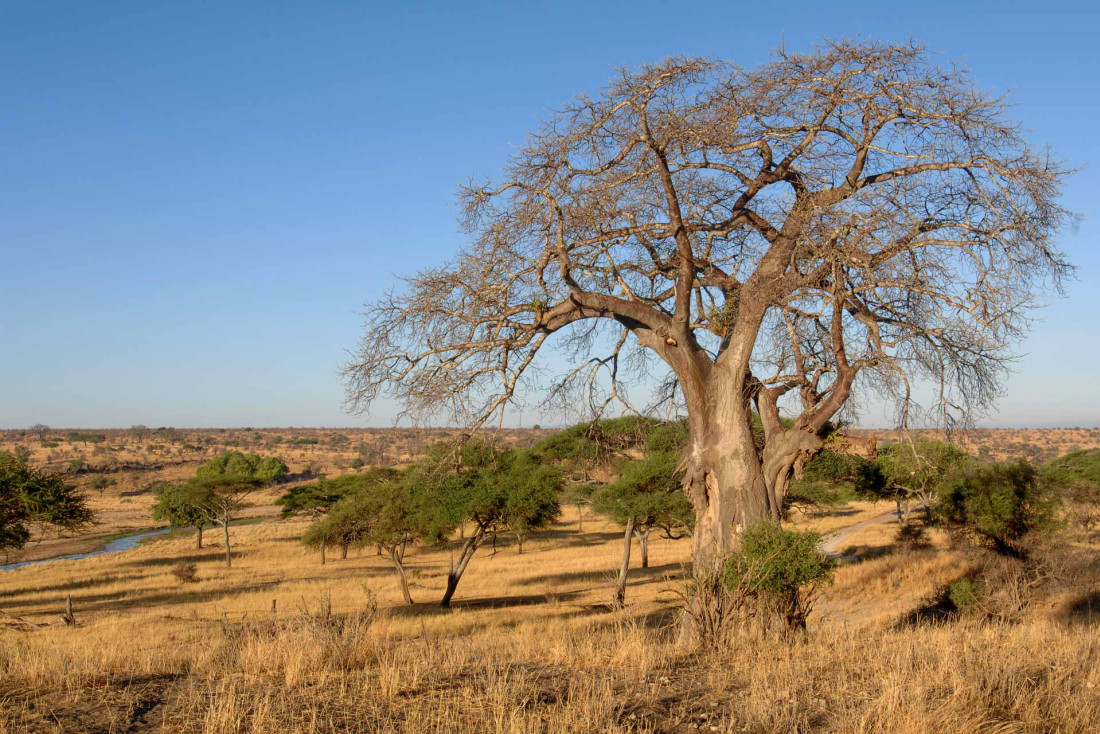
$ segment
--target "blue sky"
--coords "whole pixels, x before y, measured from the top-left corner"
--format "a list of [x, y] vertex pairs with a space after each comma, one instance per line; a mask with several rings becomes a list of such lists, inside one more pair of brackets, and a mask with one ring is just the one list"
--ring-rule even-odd
[[[393, 410], [382, 404], [368, 418], [344, 415], [337, 368], [359, 337], [359, 309], [399, 275], [445, 259], [461, 244], [453, 206], [458, 183], [495, 174], [543, 113], [581, 92], [598, 90], [616, 68], [678, 54], [714, 55], [755, 66], [780, 42], [800, 51], [822, 36], [857, 36], [888, 40], [922, 39], [947, 60], [964, 60], [984, 88], [1008, 91], [1032, 137], [1083, 170], [1071, 180], [1064, 202], [1086, 218], [1063, 238], [1063, 248], [1081, 269], [1066, 298], [1041, 312], [998, 413], [983, 423], [1004, 426], [1100, 425], [1100, 272], [1096, 127], [1100, 109], [1100, 70], [1095, 47], [1100, 10], [1085, 2], [747, 3], [727, 2], [536, 3], [8, 3], [0, 13], [0, 370], [0, 426], [95, 426], [388, 425]], [[870, 409], [864, 422], [883, 425], [882, 411]]]

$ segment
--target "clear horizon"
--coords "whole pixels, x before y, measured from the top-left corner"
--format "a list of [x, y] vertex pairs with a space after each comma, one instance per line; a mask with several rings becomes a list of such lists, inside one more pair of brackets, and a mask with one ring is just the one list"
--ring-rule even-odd
[[[0, 32], [0, 47], [12, 72], [0, 84], [7, 106], [0, 124], [0, 313], [0, 429], [23, 429], [35, 423], [93, 428], [157, 426], [385, 428], [393, 423], [394, 407], [383, 402], [368, 417], [344, 414], [337, 368], [359, 339], [359, 310], [402, 276], [447, 260], [463, 242], [455, 220], [455, 188], [468, 179], [493, 178], [547, 111], [603, 85], [615, 69], [678, 54], [717, 56], [754, 67], [779, 44], [801, 52], [823, 37], [856, 36], [897, 41], [915, 37], [939, 52], [942, 63], [964, 62], [982, 88], [1008, 92], [1014, 115], [1034, 141], [1081, 170], [1068, 182], [1063, 203], [1083, 216], [1078, 226], [1063, 233], [1060, 246], [1079, 269], [1064, 298], [1052, 297], [1025, 341], [997, 413], [977, 422], [985, 428], [1100, 426], [1100, 231], [1097, 227], [1097, 146], [1092, 128], [1100, 102], [1100, 72], [1091, 39], [1100, 13], [1086, 3], [931, 3], [908, 12], [884, 13], [878, 2], [806, 3], [779, 18], [769, 8], [698, 2], [667, 24], [673, 6], [663, 2], [543, 7], [458, 8], [448, 4], [279, 6], [243, 3], [199, 8], [124, 2], [105, 7], [53, 1], [8, 8]], [[871, 399], [860, 423], [887, 429], [888, 415]], [[561, 424], [525, 409], [508, 422]]]

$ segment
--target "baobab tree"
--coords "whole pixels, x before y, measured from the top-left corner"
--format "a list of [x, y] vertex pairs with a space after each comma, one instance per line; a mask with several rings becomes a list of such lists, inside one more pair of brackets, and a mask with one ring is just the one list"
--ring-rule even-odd
[[[616, 400], [640, 412], [674, 400], [687, 410], [690, 437], [683, 461], [684, 487], [697, 515], [694, 543], [696, 569], [712, 565], [735, 546], [738, 531], [763, 520], [778, 520], [789, 480], [818, 448], [834, 417], [861, 390], [896, 402], [900, 423], [919, 408], [946, 420], [959, 420], [991, 404], [1031, 308], [1070, 271], [1054, 239], [1071, 216], [1058, 202], [1067, 167], [1025, 140], [1002, 98], [982, 92], [964, 69], [936, 65], [920, 45], [838, 41], [800, 55], [779, 51], [771, 61], [752, 70], [709, 59], [679, 58], [621, 73], [597, 96], [583, 96], [559, 109], [511, 160], [500, 183], [467, 185], [461, 193], [468, 243], [451, 263], [423, 271], [368, 308], [362, 345], [344, 369], [349, 409], [362, 411], [381, 395], [393, 399], [411, 416], [444, 412], [477, 426], [536, 388], [550, 363], [538, 359], [557, 343], [576, 366], [553, 383], [544, 398], [604, 409]], [[628, 382], [656, 384], [653, 401], [644, 406], [627, 389]], [[764, 424], [763, 449], [753, 443], [753, 414]], [[932, 384], [931, 400], [917, 406], [917, 384]]]

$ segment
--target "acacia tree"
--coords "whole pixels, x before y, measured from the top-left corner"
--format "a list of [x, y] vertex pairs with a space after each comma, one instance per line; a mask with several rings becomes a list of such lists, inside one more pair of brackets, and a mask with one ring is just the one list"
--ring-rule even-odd
[[398, 575], [405, 602], [410, 605], [414, 603], [409, 590], [408, 580], [404, 565], [405, 553], [409, 544], [421, 539], [425, 533], [425, 516], [418, 506], [408, 484], [398, 480], [390, 480], [362, 492], [361, 509], [373, 519], [364, 538], [365, 542], [375, 544], [388, 554]]
[[619, 479], [615, 482], [597, 489], [592, 496], [592, 504], [595, 510], [624, 526], [624, 540], [622, 561], [616, 583], [615, 605], [623, 605], [630, 561], [632, 538], [637, 537], [641, 553], [641, 568], [648, 568], [648, 539], [653, 528], [661, 528], [668, 537], [682, 537], [676, 532], [690, 528], [692, 521], [692, 508], [683, 494], [679, 492], [680, 480], [676, 472], [677, 455], [669, 453], [653, 453], [643, 459], [632, 461], [625, 466]]
[[963, 468], [973, 460], [964, 450], [946, 442], [920, 439], [912, 439], [906, 443], [891, 444], [885, 447], [875, 461], [882, 478], [882, 490], [897, 501], [899, 524], [905, 525], [909, 523], [911, 500], [916, 499], [923, 505], [928, 522], [932, 520], [932, 508], [938, 492], [944, 483], [952, 479], [952, 474]]
[[557, 519], [560, 507], [557, 497], [562, 485], [561, 471], [544, 463], [532, 452], [503, 450], [482, 441], [470, 441], [461, 446], [445, 444], [438, 446], [410, 479], [410, 490], [422, 512], [424, 534], [430, 541], [443, 542], [465, 523], [473, 523], [473, 532], [462, 540], [457, 560], [453, 557], [440, 607], [448, 607], [459, 582], [473, 556], [486, 540], [503, 530], [524, 533], [543, 528]]
[[62, 475], [41, 470], [31, 465], [25, 457], [0, 451], [0, 554], [22, 549], [29, 539], [33, 526], [73, 531], [86, 527], [94, 521], [94, 514], [87, 505], [86, 495], [75, 486], [66, 482]]
[[[285, 518], [304, 513], [313, 517], [316, 522], [325, 515], [345, 496], [364, 491], [373, 486], [393, 480], [399, 474], [393, 469], [375, 468], [364, 474], [349, 474], [330, 479], [322, 479], [310, 484], [293, 487], [274, 502], [282, 507], [281, 515]], [[321, 565], [326, 565], [326, 549], [334, 540], [340, 544], [342, 558], [346, 558], [349, 544], [340, 540], [341, 534], [335, 531], [334, 525], [314, 530], [307, 545], [320, 548], [321, 556]]]
[[[379, 396], [394, 398], [410, 416], [445, 410], [477, 426], [516, 400], [544, 347], [559, 340], [578, 366], [561, 377], [547, 397], [580, 404], [582, 395], [599, 410], [612, 400], [628, 401], [625, 380], [661, 363], [668, 376], [655, 395], [686, 406], [689, 428], [684, 487], [696, 511], [695, 568], [711, 567], [736, 544], [737, 529], [779, 517], [790, 478], [818, 448], [827, 425], [861, 387], [895, 400], [903, 424], [915, 408], [913, 381], [931, 381], [935, 414], [952, 421], [992, 404], [1010, 352], [1045, 284], [1057, 285], [1069, 268], [1053, 241], [1070, 214], [1057, 203], [1067, 168], [1027, 143], [1000, 97], [981, 92], [963, 69], [936, 66], [921, 46], [840, 41], [798, 55], [779, 51], [772, 61], [752, 70], [707, 59], [679, 58], [621, 73], [598, 97], [582, 97], [560, 109], [511, 161], [500, 184], [470, 185], [461, 191], [469, 243], [451, 263], [419, 273], [401, 290], [369, 306], [360, 350], [344, 368], [349, 408], [362, 411]], [[754, 411], [766, 432], [762, 450], [752, 440]], [[780, 420], [781, 407], [794, 415], [788, 426]]]
[[196, 529], [197, 549], [202, 549], [203, 527], [210, 519], [203, 507], [195, 503], [201, 497], [201, 493], [194, 492], [187, 484], [176, 484], [168, 482], [158, 482], [151, 486], [151, 491], [156, 499], [151, 509], [153, 519], [157, 521], [168, 522], [170, 528], [181, 528], [192, 527]]
[[222, 527], [224, 536], [226, 569], [232, 567], [229, 526], [240, 514], [243, 509], [248, 506], [247, 497], [260, 486], [260, 482], [254, 479], [238, 476], [195, 477], [184, 486], [182, 501], [187, 505], [198, 509], [213, 523]]

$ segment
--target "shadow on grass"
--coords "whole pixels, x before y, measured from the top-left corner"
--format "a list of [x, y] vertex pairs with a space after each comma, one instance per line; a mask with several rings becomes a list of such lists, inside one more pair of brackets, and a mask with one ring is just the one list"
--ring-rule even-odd
[[[223, 598], [271, 588], [281, 583], [280, 581], [269, 581], [223, 589], [205, 589], [161, 591], [145, 594], [126, 591], [86, 595], [73, 598], [73, 607], [78, 623], [82, 612], [122, 611], [167, 605], [214, 602]], [[42, 599], [5, 602], [5, 608], [25, 608], [36, 607], [42, 609], [42, 613], [50, 613], [55, 607], [59, 614], [65, 605], [65, 599], [59, 596], [56, 602], [51, 603]]]
[[[540, 585], [563, 584], [606, 581], [610, 582], [611, 578], [618, 570], [609, 566], [606, 570], [598, 571], [587, 571], [567, 572], [529, 576], [517, 582], [517, 585], [526, 587]], [[669, 563], [661, 565], [652, 565], [647, 568], [632, 567], [629, 571], [628, 578], [628, 585], [641, 581], [646, 581], [672, 574], [678, 578], [685, 567], [678, 563]]]
[[1100, 591], [1093, 591], [1082, 595], [1074, 600], [1065, 608], [1064, 620], [1073, 624], [1100, 625]]
[[[450, 614], [457, 610], [477, 610], [500, 609], [541, 605], [551, 605], [571, 601], [583, 592], [572, 592], [552, 593], [506, 596], [466, 598], [456, 598], [452, 600], [450, 608], [440, 608], [438, 599], [430, 601], [419, 601], [414, 604], [397, 606], [388, 609], [387, 611], [398, 616], [437, 616]], [[575, 616], [585, 613], [583, 610], [569, 611], [565, 616]]]

